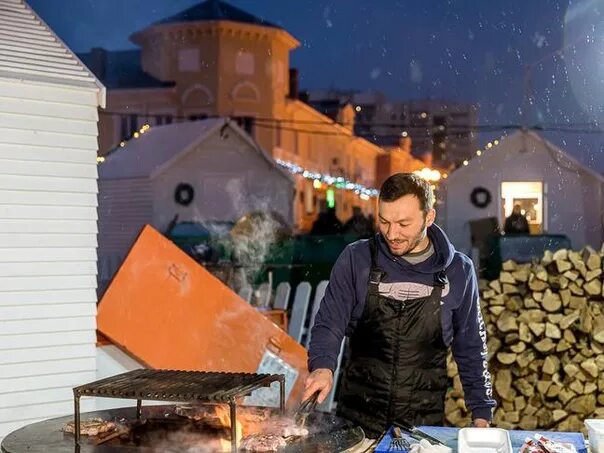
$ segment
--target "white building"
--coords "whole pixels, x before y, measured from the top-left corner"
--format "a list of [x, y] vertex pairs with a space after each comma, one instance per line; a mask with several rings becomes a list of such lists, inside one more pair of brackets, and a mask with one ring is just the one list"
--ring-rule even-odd
[[[144, 225], [149, 224], [164, 233], [177, 214], [179, 221], [234, 221], [253, 210], [269, 210], [277, 212], [291, 225], [293, 220], [294, 181], [290, 174], [283, 169], [240, 128], [234, 123], [221, 118], [154, 127], [110, 154], [99, 169], [99, 254], [103, 279], [114, 272], [116, 262], [121, 262]], [[191, 200], [176, 200], [180, 196]]]
[[[589, 245], [599, 248], [604, 238], [604, 177], [580, 163], [572, 157], [533, 131], [519, 131], [504, 139], [498, 145], [484, 151], [480, 155], [469, 160], [468, 165], [457, 169], [441, 184], [438, 211], [439, 221], [457, 248], [467, 253], [471, 252], [470, 221], [493, 217], [497, 219], [501, 228], [506, 217], [510, 215], [515, 204], [519, 204], [528, 218], [531, 233], [562, 234], [568, 236], [574, 249]], [[473, 191], [479, 206], [472, 202]], [[478, 207], [485, 201], [490, 201], [483, 207]]]
[[[24, 425], [41, 419], [73, 413], [73, 387], [96, 379], [95, 342], [97, 234], [97, 108], [105, 104], [105, 89], [76, 57], [32, 10], [21, 0], [0, 0], [0, 162], [0, 440], [10, 432]], [[92, 408], [93, 400], [83, 400], [83, 411]]]

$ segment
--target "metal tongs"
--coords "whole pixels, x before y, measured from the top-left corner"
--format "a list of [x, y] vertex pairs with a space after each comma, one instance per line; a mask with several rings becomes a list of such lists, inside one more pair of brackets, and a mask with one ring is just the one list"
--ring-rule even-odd
[[315, 409], [320, 391], [316, 391], [306, 400], [302, 402], [300, 406], [294, 414], [294, 418], [296, 425], [300, 427], [304, 427], [307, 418], [314, 409]]
[[403, 431], [409, 434], [413, 438], [419, 441], [423, 439], [428, 440], [432, 444], [444, 446], [443, 442], [425, 433], [416, 427], [412, 425], [405, 422], [395, 421], [393, 425], [400, 428]]

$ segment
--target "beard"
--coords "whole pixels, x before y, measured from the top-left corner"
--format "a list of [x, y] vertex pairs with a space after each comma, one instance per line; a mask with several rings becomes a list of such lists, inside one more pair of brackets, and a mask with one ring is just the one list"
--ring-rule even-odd
[[[403, 256], [415, 249], [421, 242], [425, 238], [426, 234], [426, 220], [424, 220], [422, 226], [417, 234], [408, 239], [397, 239], [391, 242], [386, 238], [386, 242], [390, 251], [392, 255], [399, 256]], [[394, 242], [395, 248], [393, 248], [392, 242]]]

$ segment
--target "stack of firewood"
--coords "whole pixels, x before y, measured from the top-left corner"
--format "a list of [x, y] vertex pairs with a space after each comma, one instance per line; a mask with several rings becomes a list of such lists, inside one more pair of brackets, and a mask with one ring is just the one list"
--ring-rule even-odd
[[[506, 429], [576, 431], [582, 431], [584, 418], [604, 418], [604, 298], [602, 261], [604, 254], [604, 244], [600, 252], [588, 247], [579, 252], [566, 250], [545, 253], [540, 263], [518, 264], [511, 261], [505, 262], [498, 280], [480, 282], [482, 311], [488, 334], [489, 365], [493, 380], [493, 394], [499, 405], [495, 412], [494, 425]], [[462, 388], [455, 363], [449, 359], [448, 372], [453, 381], [453, 388], [448, 392], [445, 411], [447, 422], [454, 426], [468, 426], [471, 417], [464, 404]]]

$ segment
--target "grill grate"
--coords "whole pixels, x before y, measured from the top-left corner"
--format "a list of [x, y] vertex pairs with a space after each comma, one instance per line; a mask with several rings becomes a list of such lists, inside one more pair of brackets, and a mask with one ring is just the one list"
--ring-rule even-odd
[[75, 420], [76, 429], [75, 436], [76, 444], [80, 442], [80, 412], [79, 401], [82, 396], [137, 399], [137, 419], [141, 417], [142, 400], [168, 401], [206, 403], [212, 404], [225, 403], [230, 404], [232, 447], [236, 452], [236, 402], [239, 398], [250, 395], [254, 390], [264, 387], [269, 387], [272, 382], [279, 382], [280, 388], [280, 409], [284, 412], [285, 398], [285, 379], [283, 375], [243, 373], [185, 371], [177, 370], [158, 370], [140, 369], [113, 376], [74, 388]]

